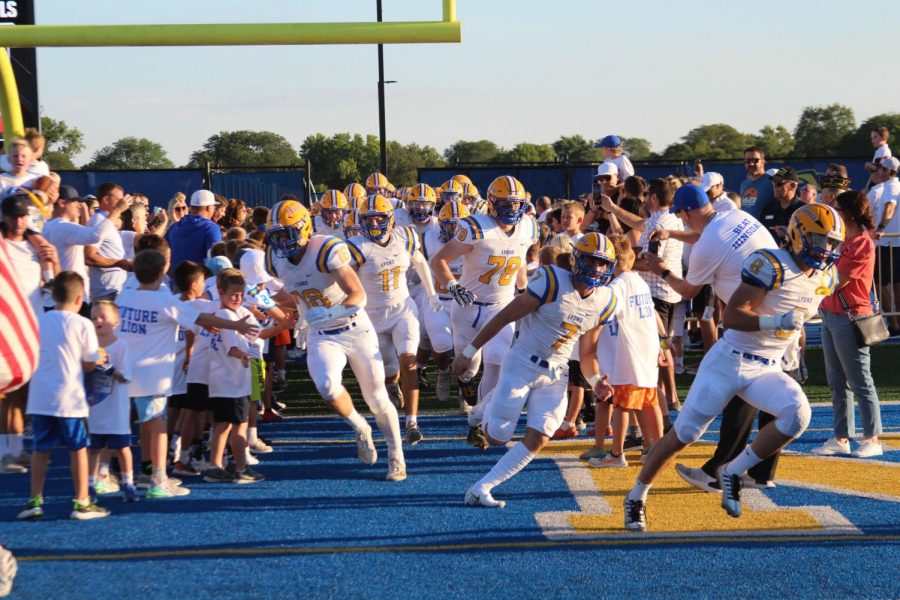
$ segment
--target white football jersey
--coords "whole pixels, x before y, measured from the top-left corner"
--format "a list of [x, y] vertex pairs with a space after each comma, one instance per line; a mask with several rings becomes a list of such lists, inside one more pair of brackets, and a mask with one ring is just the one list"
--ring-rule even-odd
[[[445, 243], [440, 238], [440, 228], [438, 227], [428, 231], [422, 236], [422, 245], [421, 250], [426, 259], [430, 261], [433, 256], [442, 248]], [[450, 271], [457, 280], [462, 276], [463, 257], [461, 256], [453, 260], [449, 265]], [[435, 279], [434, 283], [437, 294], [448, 295], [449, 291], [446, 287], [442, 286]]]
[[509, 234], [503, 232], [492, 216], [474, 215], [459, 221], [456, 239], [461, 243], [472, 247], [471, 251], [463, 255], [463, 266], [460, 284], [476, 295], [478, 303], [507, 303], [513, 298], [515, 291], [516, 272], [526, 263], [527, 249], [539, 240], [539, 228], [535, 220], [529, 216], [524, 216]]
[[[765, 289], [767, 294], [756, 310], [760, 315], [781, 315], [795, 309], [803, 311], [806, 315], [807, 320], [815, 315], [822, 300], [833, 292], [838, 281], [837, 270], [834, 266], [824, 270], [814, 270], [810, 277], [805, 274], [787, 250], [758, 250], [745, 259], [742, 274], [743, 281]], [[739, 350], [779, 361], [788, 345], [801, 335], [799, 330], [751, 331], [740, 331], [728, 329], [723, 338]]]
[[405, 208], [394, 208], [394, 227], [404, 227], [414, 224], [408, 212]]
[[[436, 235], [439, 234], [440, 228], [435, 217], [431, 217], [429, 221], [421, 224], [413, 222], [411, 226], [416, 233], [418, 238], [419, 248], [427, 260], [430, 255], [424, 253], [424, 237], [427, 232], [434, 231]], [[421, 286], [421, 281], [418, 274], [413, 267], [407, 271], [408, 284], [411, 288]]]
[[602, 323], [607, 323], [615, 314], [617, 307], [617, 297], [609, 287], [603, 286], [595, 288], [589, 296], [583, 298], [573, 286], [571, 273], [552, 265], [539, 268], [531, 277], [526, 291], [542, 303], [537, 310], [525, 316], [517, 325], [515, 345], [533, 355], [557, 364], [566, 364], [576, 343], [582, 334]]
[[411, 227], [395, 228], [391, 230], [390, 239], [386, 245], [382, 246], [363, 236], [355, 236], [349, 239], [347, 243], [353, 262], [357, 269], [360, 280], [367, 294], [367, 309], [381, 309], [402, 304], [409, 296], [406, 273], [410, 267], [413, 253], [419, 250], [418, 236]]
[[[285, 291], [299, 298], [300, 314], [301, 318], [308, 309], [320, 306], [328, 307], [340, 304], [346, 299], [346, 295], [331, 275], [334, 270], [351, 264], [351, 256], [346, 243], [338, 238], [332, 236], [312, 235], [299, 262], [295, 264], [288, 259], [275, 256], [270, 249], [266, 251], [268, 271], [283, 282]], [[321, 329], [328, 329], [346, 324], [348, 318], [322, 324]]]
[[321, 215], [316, 215], [313, 220], [313, 228], [315, 233], [320, 235], [336, 237], [343, 240], [346, 239], [343, 229], [343, 218], [336, 228], [331, 227], [325, 223]]

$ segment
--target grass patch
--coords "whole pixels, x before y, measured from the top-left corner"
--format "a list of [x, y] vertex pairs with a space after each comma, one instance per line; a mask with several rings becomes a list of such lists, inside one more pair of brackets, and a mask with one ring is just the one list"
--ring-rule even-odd
[[[284, 413], [292, 416], [330, 414], [309, 378], [306, 367], [288, 365], [288, 387], [278, 398], [289, 406]], [[872, 348], [872, 371], [881, 401], [900, 400], [900, 345], [880, 345]], [[806, 353], [810, 379], [803, 387], [809, 399], [812, 403], [831, 402], [831, 393], [826, 380], [823, 355], [821, 348], [809, 348]], [[428, 376], [432, 386], [421, 391], [420, 412], [453, 410], [458, 406], [455, 397], [449, 402], [439, 402], [434, 394], [434, 385], [437, 373], [433, 365], [429, 365]], [[365, 409], [360, 389], [348, 366], [344, 371], [344, 383], [353, 398], [358, 409]], [[676, 377], [680, 396], [684, 400], [694, 375], [681, 375]], [[687, 353], [686, 363], [699, 362], [702, 353]]]

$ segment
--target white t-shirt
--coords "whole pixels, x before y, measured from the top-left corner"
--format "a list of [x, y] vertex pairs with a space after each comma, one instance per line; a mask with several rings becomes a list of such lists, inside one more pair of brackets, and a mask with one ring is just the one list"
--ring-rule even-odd
[[87, 418], [89, 413], [83, 381], [83, 362], [97, 361], [99, 357], [97, 338], [93, 324], [87, 319], [77, 314], [66, 311], [54, 310], [40, 313], [38, 319], [41, 340], [38, 366], [30, 384], [27, 405], [27, 413], [72, 418]]
[[892, 156], [891, 151], [887, 143], [882, 146], [878, 147], [875, 151], [872, 162], [878, 164], [881, 159], [887, 158]]
[[[37, 160], [29, 165], [27, 168], [28, 173], [35, 177], [45, 176], [50, 174], [50, 169], [48, 164], [42, 160]], [[10, 162], [7, 154], [2, 154], [0, 157], [0, 169], [8, 173], [12, 166]]]
[[68, 270], [73, 271], [81, 275], [85, 282], [85, 296], [86, 300], [90, 298], [90, 280], [84, 258], [84, 246], [98, 244], [102, 236], [98, 221], [94, 226], [86, 227], [59, 217], [47, 221], [41, 234], [54, 245], [59, 256], [61, 270]]
[[171, 395], [173, 373], [177, 348], [177, 325], [189, 326], [195, 323], [200, 314], [193, 306], [182, 302], [167, 289], [149, 290], [123, 290], [115, 301], [119, 308], [121, 321], [117, 335], [128, 344], [134, 360], [133, 373], [129, 393], [131, 397], [148, 396], [166, 396]]
[[37, 253], [32, 245], [27, 240], [13, 241], [7, 239], [6, 244], [9, 257], [18, 276], [22, 292], [28, 299], [36, 315], [44, 311], [41, 293], [42, 276], [40, 263]]
[[725, 194], [723, 193], [712, 202], [713, 209], [717, 212], [724, 212], [730, 210], [736, 210], [737, 208], [736, 204]]
[[[125, 258], [125, 252], [121, 237], [118, 230], [103, 211], [97, 210], [89, 222], [90, 228], [99, 225], [101, 232], [101, 240], [93, 246], [98, 249], [100, 255], [106, 258], [119, 259]], [[91, 282], [91, 300], [122, 291], [122, 287], [127, 277], [127, 271], [116, 267], [102, 268], [90, 266], [89, 271]]]
[[118, 231], [121, 238], [126, 259], [133, 260], [135, 255], [135, 248], [134, 244], [135, 242], [136, 232], [132, 231]]
[[[234, 347], [243, 352], [251, 353], [251, 345], [256, 338], [250, 339], [243, 335], [232, 330], [222, 330], [210, 339], [209, 398], [238, 398], [251, 395], [251, 371], [249, 367], [244, 367], [239, 359], [228, 355], [229, 350]], [[214, 315], [222, 318], [237, 321], [249, 316], [248, 322], [258, 326], [258, 322], [247, 309], [242, 306], [235, 311], [221, 307]]]
[[[122, 435], [131, 433], [130, 422], [129, 383], [119, 381], [112, 375], [115, 371], [128, 381], [132, 380], [132, 366], [131, 353], [127, 344], [118, 338], [113, 343], [103, 349], [108, 357], [108, 363], [85, 375], [85, 386], [90, 413], [88, 421], [89, 429], [92, 434], [109, 434]], [[112, 366], [113, 371], [106, 366]]]
[[[171, 395], [187, 394], [187, 374], [184, 369], [184, 361], [186, 357], [186, 332], [191, 331], [196, 336], [201, 327], [195, 323], [188, 327], [179, 325], [176, 342], [177, 346], [176, 356], [173, 375], [173, 382]], [[197, 299], [184, 302], [197, 309], [198, 313], [210, 313], [214, 312], [214, 308], [210, 302], [204, 299]], [[192, 349], [192, 357], [204, 358], [197, 355], [197, 340], [195, 336], [194, 346]]]
[[598, 342], [597, 354], [601, 373], [609, 376], [609, 383], [613, 385], [633, 385], [645, 388], [656, 388], [658, 376], [657, 360], [659, 348], [659, 337], [652, 295], [649, 287], [640, 275], [634, 272], [624, 272], [611, 282], [610, 287], [617, 299], [617, 308], [614, 318], [601, 330]]
[[[209, 385], [210, 341], [215, 334], [195, 323], [189, 328], [195, 335], [188, 372], [186, 378], [186, 383]], [[198, 299], [190, 303], [202, 313], [213, 313], [218, 309], [218, 305], [205, 299]]]
[[[896, 176], [882, 184], [882, 191], [879, 200], [879, 209], [878, 220], [876, 220], [876, 226], [880, 224], [883, 217], [884, 208], [890, 203], [896, 204], [900, 198], [900, 181]], [[885, 228], [884, 233], [895, 234], [900, 233], [900, 214], [897, 214], [895, 206], [895, 214]], [[893, 246], [900, 246], [900, 238], [884, 237], [879, 241], [888, 240], [886, 245]]]
[[617, 157], [604, 160], [604, 162], [615, 164], [618, 170], [618, 180], [620, 184], [626, 179], [635, 175], [635, 170], [630, 160], [624, 154]]
[[710, 284], [716, 296], [727, 302], [740, 284], [744, 259], [756, 250], [777, 248], [777, 244], [766, 228], [756, 219], [740, 209], [717, 214], [706, 226], [700, 237], [691, 250], [689, 266], [685, 280], [692, 285], [698, 286]]

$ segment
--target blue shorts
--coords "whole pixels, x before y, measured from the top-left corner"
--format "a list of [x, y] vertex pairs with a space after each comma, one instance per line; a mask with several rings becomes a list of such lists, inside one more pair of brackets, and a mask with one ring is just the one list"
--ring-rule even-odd
[[34, 437], [34, 452], [47, 452], [60, 445], [66, 446], [69, 451], [76, 451], [89, 446], [89, 440], [86, 419], [82, 418], [75, 418], [59, 417], [48, 415], [30, 414]]
[[133, 397], [132, 400], [137, 413], [138, 423], [144, 423], [160, 417], [165, 421], [167, 417], [167, 400], [165, 396], [143, 396], [141, 397]]
[[130, 434], [90, 434], [90, 448], [98, 450], [105, 448], [116, 450], [129, 447], [131, 440]]

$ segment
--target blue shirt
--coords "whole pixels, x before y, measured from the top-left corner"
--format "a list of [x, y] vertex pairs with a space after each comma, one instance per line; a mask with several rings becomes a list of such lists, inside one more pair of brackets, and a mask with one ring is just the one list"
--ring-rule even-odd
[[764, 206], [774, 199], [774, 194], [771, 179], [764, 174], [754, 181], [748, 178], [742, 182], [740, 187], [741, 205], [741, 209], [758, 219]]
[[206, 218], [195, 214], [189, 214], [171, 226], [166, 233], [165, 237], [171, 249], [171, 268], [172, 272], [182, 261], [189, 260], [202, 264], [205, 260], [212, 245], [222, 240], [221, 230], [218, 225]]

